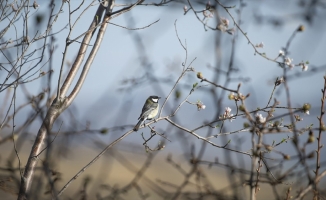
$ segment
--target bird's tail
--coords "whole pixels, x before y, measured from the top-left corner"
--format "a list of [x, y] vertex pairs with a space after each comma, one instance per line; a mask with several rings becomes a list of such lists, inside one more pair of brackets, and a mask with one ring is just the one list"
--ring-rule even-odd
[[140, 126], [144, 120], [145, 119], [140, 119], [139, 121], [135, 126], [133, 130], [136, 131], [138, 131]]

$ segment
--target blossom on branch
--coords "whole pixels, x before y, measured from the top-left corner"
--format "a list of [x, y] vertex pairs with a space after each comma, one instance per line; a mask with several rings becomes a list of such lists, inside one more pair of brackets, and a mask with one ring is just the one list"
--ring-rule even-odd
[[232, 115], [234, 114], [231, 114], [231, 108], [230, 107], [226, 107], [224, 112], [219, 118], [219, 119], [224, 120], [225, 119], [229, 119], [230, 122], [233, 122], [231, 121], [237, 118]]
[[266, 118], [261, 115], [263, 114], [258, 114], [257, 112], [256, 117], [256, 121], [262, 124], [266, 122]]
[[226, 32], [228, 28], [229, 24], [229, 20], [223, 17], [221, 17], [217, 26], [217, 29], [223, 32]]
[[292, 64], [293, 59], [292, 59], [288, 57], [286, 58], [284, 63], [289, 66], [290, 66], [291, 62]]
[[260, 43], [255, 45], [256, 48], [263, 48], [264, 46], [263, 42]]
[[183, 7], [184, 13], [186, 13], [188, 9], [188, 7], [186, 5]]
[[39, 7], [39, 6], [35, 0], [33, 3], [33, 8], [35, 9]]
[[285, 54], [283, 50], [279, 50], [279, 56], [284, 56]]
[[298, 122], [303, 120], [304, 119], [299, 116], [301, 115], [294, 115], [295, 121]]
[[207, 18], [209, 17], [209, 11], [206, 11], [206, 9], [203, 13], [204, 17]]
[[311, 105], [309, 103], [305, 103], [302, 107], [302, 111], [306, 114], [309, 115], [310, 114], [309, 111], [311, 109]]
[[299, 64], [301, 67], [302, 71], [307, 71], [308, 69], [308, 65], [306, 63], [302, 62]]
[[232, 91], [228, 96], [228, 97], [230, 100], [234, 100], [235, 99], [235, 95]]
[[198, 102], [196, 103], [198, 111], [199, 111], [206, 108], [206, 105], [202, 104], [204, 103], [202, 102], [199, 100], [200, 101], [196, 101]]

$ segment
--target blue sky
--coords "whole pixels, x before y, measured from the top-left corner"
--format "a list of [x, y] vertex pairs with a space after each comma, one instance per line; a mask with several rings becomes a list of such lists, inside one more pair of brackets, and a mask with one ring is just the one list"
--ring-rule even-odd
[[[154, 94], [165, 98], [171, 89], [172, 83], [156, 83], [146, 80], [142, 85], [133, 87], [130, 83], [130, 90], [118, 90], [127, 86], [121, 84], [123, 80], [142, 77], [146, 71], [139, 60], [140, 54], [132, 35], [132, 31], [109, 25], [99, 51], [82, 89], [73, 103], [73, 110], [81, 125], [90, 120], [92, 129], [128, 124], [132, 125], [137, 123], [137, 119], [144, 101], [148, 96]], [[310, 116], [304, 116], [303, 127], [311, 123], [317, 125], [316, 116], [319, 108], [325, 68], [317, 73], [312, 72], [313, 67], [319, 67], [326, 64], [325, 54], [326, 50], [326, 39], [324, 35], [325, 25], [325, 13], [320, 10], [316, 11], [317, 16], [310, 25], [298, 15], [304, 11], [296, 5], [296, 1], [248, 1], [249, 6], [244, 8], [242, 28], [254, 44], [263, 42], [265, 46], [261, 51], [266, 53], [270, 57], [275, 58], [299, 24], [306, 27], [305, 31], [296, 35], [290, 47], [290, 57], [294, 59], [294, 63], [309, 61], [309, 68], [307, 72], [303, 72], [298, 67], [288, 72], [290, 76], [298, 74], [302, 77], [295, 77], [289, 82], [293, 107], [299, 107], [308, 102], [312, 104], [313, 108]], [[204, 30], [202, 25], [190, 11], [187, 15], [183, 15], [183, 4], [173, 4], [173, 8], [165, 9], [161, 7], [139, 7], [128, 13], [112, 20], [113, 23], [132, 28], [145, 26], [159, 19], [160, 21], [146, 29], [137, 31], [145, 45], [145, 49], [141, 49], [146, 55], [147, 62], [152, 66], [150, 73], [159, 77], [176, 80], [181, 72], [181, 64], [184, 60], [185, 54], [177, 39], [174, 27], [176, 19], [179, 37], [183, 41], [187, 40], [188, 54], [188, 63], [196, 57], [192, 65], [197, 71], [201, 71], [208, 79], [212, 79], [215, 74], [207, 66], [214, 66], [218, 63], [215, 43], [217, 32]], [[240, 34], [237, 40], [235, 55], [235, 65], [240, 71], [231, 76], [235, 78], [240, 77], [250, 78], [250, 82], [242, 82], [242, 93], [252, 93], [247, 102], [249, 108], [263, 107], [267, 102], [273, 87], [272, 81], [278, 76], [282, 76], [283, 70], [274, 63], [254, 54], [253, 48], [249, 45], [244, 36]], [[194, 106], [186, 105], [180, 111], [183, 125], [191, 127], [200, 124], [204, 119], [209, 120], [214, 116], [216, 111], [211, 110], [215, 103], [205, 90], [196, 92], [188, 99], [194, 102], [201, 99], [208, 107], [199, 113]], [[56, 86], [60, 68], [67, 29], [56, 35], [58, 48], [56, 50], [53, 63], [54, 67], [53, 86]], [[220, 51], [223, 65], [225, 69], [229, 61], [232, 40], [233, 36], [224, 33], [221, 38]], [[77, 24], [71, 38], [78, 36], [87, 29], [97, 6], [92, 6]], [[265, 16], [275, 16], [284, 20], [283, 26], [277, 27], [264, 23], [259, 23], [252, 17], [257, 14], [261, 14]], [[31, 93], [37, 95], [45, 85], [40, 79], [26, 85]], [[67, 23], [67, 6], [65, 6], [62, 14], [53, 28], [54, 32], [64, 27]], [[67, 61], [72, 62], [76, 54], [79, 44], [75, 43], [70, 46]], [[180, 84], [192, 84], [198, 81], [195, 73], [189, 73]], [[281, 85], [276, 91], [278, 99], [284, 107], [286, 102], [284, 89]], [[227, 122], [227, 130], [231, 131], [242, 127], [242, 122], [235, 121], [231, 123]], [[45, 14], [47, 10], [47, 3], [40, 1], [40, 9], [31, 11]], [[127, 141], [136, 140], [141, 146], [142, 140], [138, 135], [134, 134]], [[26, 101], [23, 94], [18, 94], [17, 104], [21, 104]], [[233, 102], [225, 100], [223, 106], [235, 109]], [[217, 19], [211, 18], [208, 23], [215, 28]], [[220, 9], [219, 16], [227, 18], [231, 21], [230, 17]], [[162, 129], [166, 126], [166, 122], [161, 122], [156, 125]], [[229, 85], [230, 88], [237, 88], [239, 81]], [[25, 119], [27, 115], [18, 115], [17, 121]], [[71, 0], [72, 7], [76, 7], [79, 1]], [[190, 88], [183, 88], [183, 99]], [[36, 131], [40, 122], [38, 121], [32, 126]], [[1, 92], [0, 100], [4, 98], [6, 92]], [[69, 124], [64, 123], [62, 128], [69, 128]], [[281, 139], [285, 134], [271, 139]], [[36, 32], [31, 26], [31, 35]], [[172, 143], [172, 147], [177, 148], [178, 144]], [[22, 113], [27, 113], [30, 109], [25, 109]], [[14, 33], [12, 32], [5, 36], [7, 38]], [[197, 6], [198, 11], [204, 8]], [[40, 42], [31, 48], [41, 45]], [[170, 113], [166, 109], [163, 114]], [[205, 134], [205, 130], [198, 133]], [[249, 144], [249, 137], [245, 146]], [[4, 76], [0, 75], [1, 82]], [[230, 10], [233, 15], [235, 10]], [[233, 5], [238, 3], [229, 3]]]

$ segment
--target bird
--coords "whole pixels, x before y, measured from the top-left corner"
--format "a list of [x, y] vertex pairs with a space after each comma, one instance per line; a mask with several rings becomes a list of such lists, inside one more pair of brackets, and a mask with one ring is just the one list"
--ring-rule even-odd
[[135, 126], [133, 130], [136, 131], [138, 131], [139, 128], [142, 123], [146, 120], [150, 120], [154, 118], [157, 114], [159, 109], [159, 104], [158, 102], [161, 97], [155, 96], [149, 96], [145, 102], [143, 106], [142, 111], [138, 119], [139, 120], [137, 124]]

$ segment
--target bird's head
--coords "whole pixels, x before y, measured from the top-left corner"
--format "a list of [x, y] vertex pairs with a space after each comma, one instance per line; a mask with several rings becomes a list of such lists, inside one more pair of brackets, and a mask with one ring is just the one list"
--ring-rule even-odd
[[147, 99], [153, 102], [157, 103], [158, 101], [161, 97], [155, 96], [151, 96]]

